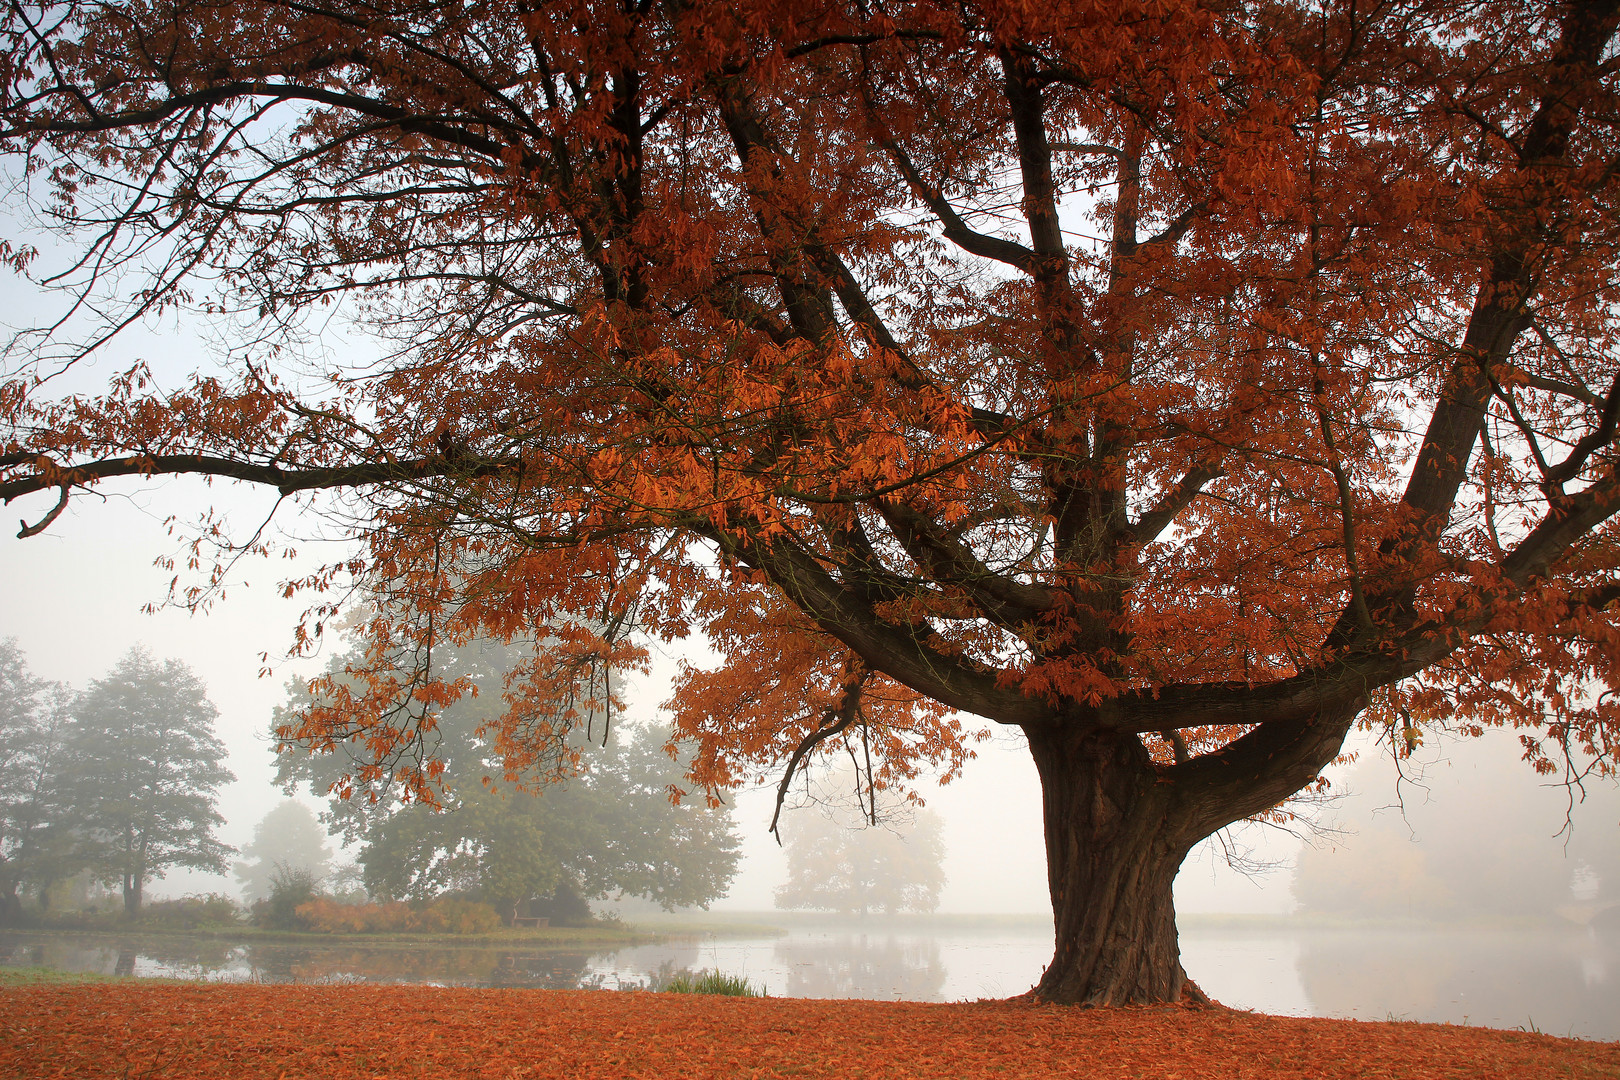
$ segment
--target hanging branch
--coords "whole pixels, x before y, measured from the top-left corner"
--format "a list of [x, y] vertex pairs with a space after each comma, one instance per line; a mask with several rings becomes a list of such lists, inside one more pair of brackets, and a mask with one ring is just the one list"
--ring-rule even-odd
[[837, 705], [827, 708], [817, 729], [804, 737], [791, 755], [778, 787], [774, 811], [768, 831], [782, 844], [778, 823], [789, 785], [801, 762], [814, 747], [827, 739], [844, 731], [861, 718], [859, 703], [862, 692], [871, 675], [869, 671], [862, 670], [855, 678], [845, 683]]
[[25, 539], [44, 532], [60, 515], [68, 504], [70, 489], [69, 485], [64, 484], [60, 486], [60, 495], [57, 504], [35, 525], [29, 526], [24, 518], [19, 520], [21, 528], [17, 535], [18, 539]]
[[861, 726], [862, 744], [865, 761], [867, 794], [866, 799], [866, 808], [868, 821], [870, 825], [876, 826], [877, 820], [875, 801], [875, 781], [872, 764], [869, 739], [870, 725], [861, 713], [862, 722]]

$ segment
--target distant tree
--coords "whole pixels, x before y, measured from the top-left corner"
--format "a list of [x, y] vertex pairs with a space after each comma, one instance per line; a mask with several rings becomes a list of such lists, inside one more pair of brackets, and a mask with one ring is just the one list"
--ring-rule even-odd
[[365, 890], [363, 868], [354, 860], [335, 865], [326, 877], [324, 891], [338, 903], [351, 904], [365, 903], [369, 898], [369, 893]]
[[243, 859], [233, 864], [234, 874], [241, 886], [244, 903], [249, 904], [269, 896], [278, 866], [308, 871], [315, 881], [324, 881], [331, 872], [331, 855], [326, 846], [326, 833], [314, 812], [295, 800], [287, 799], [266, 814], [255, 827], [253, 838], [242, 850]]
[[[521, 903], [556, 892], [562, 872], [562, 851], [556, 850], [543, 825], [540, 802], [534, 797], [475, 788], [458, 792], [453, 807], [439, 812], [419, 805], [403, 806], [373, 827], [359, 857], [367, 893], [387, 898], [421, 898], [452, 893], [479, 897], [510, 918]], [[570, 802], [565, 790], [545, 794], [552, 802], [543, 809], [556, 810], [558, 802]]]
[[126, 915], [138, 913], [145, 884], [173, 865], [223, 873], [233, 849], [218, 841], [213, 832], [224, 821], [216, 809], [218, 788], [235, 778], [222, 764], [227, 752], [212, 730], [218, 709], [207, 699], [205, 687], [186, 665], [176, 660], [154, 661], [144, 649], [136, 646], [104, 678], [93, 683], [75, 704], [65, 752], [71, 764], [62, 773], [64, 820], [80, 836], [81, 852], [95, 877], [122, 889]]
[[[669, 789], [681, 780], [686, 766], [665, 753], [665, 738], [652, 729], [605, 725], [605, 710], [569, 746], [578, 774], [531, 792], [503, 779], [498, 752], [483, 729], [501, 710], [502, 673], [519, 660], [516, 647], [485, 641], [442, 651], [435, 660], [451, 678], [466, 678], [477, 688], [435, 717], [445, 765], [443, 806], [333, 796], [324, 818], [349, 840], [360, 842], [359, 862], [368, 894], [386, 899], [420, 899], [453, 893], [476, 897], [510, 917], [521, 908], [564, 922], [589, 917], [588, 899], [627, 894], [649, 898], [664, 907], [703, 906], [727, 892], [739, 858], [728, 809], [690, 801], [672, 806]], [[279, 777], [288, 791], [301, 782], [323, 797], [351, 765], [342, 755], [280, 754]], [[312, 705], [307, 689], [295, 686], [288, 708], [276, 710], [277, 723]], [[329, 674], [340, 677], [343, 661], [336, 659]]]
[[33, 677], [16, 639], [0, 640], [0, 925], [16, 921], [21, 911], [20, 888], [30, 883], [44, 891], [54, 880], [68, 875], [70, 868], [63, 852], [61, 830], [55, 827], [55, 772], [61, 766], [66, 692], [63, 686]]
[[787, 842], [789, 877], [774, 893], [778, 908], [834, 911], [864, 915], [872, 911], [891, 913], [907, 911], [928, 912], [937, 909], [945, 878], [941, 865], [945, 850], [940, 819], [934, 812], [919, 808], [910, 812], [911, 822], [903, 828], [894, 823], [865, 826], [845, 814], [797, 814], [804, 822], [796, 822]]

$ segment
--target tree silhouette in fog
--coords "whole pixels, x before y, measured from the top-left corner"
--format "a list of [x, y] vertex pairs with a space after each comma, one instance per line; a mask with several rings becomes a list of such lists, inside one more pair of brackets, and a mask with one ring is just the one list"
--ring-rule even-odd
[[889, 822], [875, 825], [843, 815], [800, 810], [789, 817], [787, 848], [788, 879], [774, 893], [778, 908], [819, 910], [864, 915], [869, 913], [930, 912], [937, 908], [945, 879], [942, 863], [945, 852], [942, 824], [937, 814], [918, 807], [904, 815], [912, 820], [902, 825]]
[[331, 871], [331, 854], [326, 845], [326, 832], [314, 812], [295, 800], [287, 799], [265, 814], [255, 827], [252, 840], [241, 848], [242, 859], [233, 865], [233, 872], [242, 889], [243, 901], [249, 905], [270, 895], [274, 876], [278, 867], [306, 870], [318, 882], [324, 881]]
[[[338, 797], [348, 763], [339, 755], [282, 754], [278, 758], [278, 778], [288, 790], [302, 783], [317, 797], [328, 797], [327, 821], [348, 841], [358, 844], [357, 858], [368, 894], [385, 899], [417, 899], [454, 894], [489, 902], [508, 920], [520, 912], [547, 916], [560, 923], [590, 919], [589, 900], [622, 895], [641, 896], [668, 908], [706, 905], [726, 893], [740, 860], [729, 808], [689, 801], [673, 804], [669, 789], [683, 778], [683, 762], [665, 752], [666, 733], [625, 722], [606, 727], [607, 709], [602, 709], [588, 743], [583, 727], [567, 747], [568, 776], [530, 787], [504, 777], [492, 724], [503, 708], [503, 673], [522, 661], [523, 644], [476, 640], [459, 647], [441, 647], [438, 663], [477, 690], [445, 707], [436, 720], [444, 795], [436, 804]], [[334, 656], [327, 679], [313, 696], [307, 684], [294, 683], [288, 704], [276, 710], [273, 726], [284, 731], [288, 718], [345, 691], [344, 669], [354, 656]]]
[[172, 866], [224, 873], [234, 849], [219, 841], [214, 832], [224, 822], [217, 810], [218, 789], [235, 778], [224, 765], [226, 750], [212, 730], [217, 711], [197, 676], [179, 660], [155, 661], [144, 648], [132, 648], [104, 678], [95, 681], [75, 700], [65, 741], [64, 766], [58, 775], [64, 824], [73, 832], [84, 867], [97, 879], [122, 890], [126, 915], [138, 913], [145, 885]]
[[1463, 916], [1557, 919], [1560, 910], [1581, 920], [1592, 913], [1581, 902], [1620, 902], [1620, 792], [1611, 778], [1591, 775], [1578, 787], [1567, 787], [1560, 776], [1540, 776], [1515, 761], [1507, 733], [1489, 733], [1478, 743], [1449, 739], [1393, 763], [1386, 748], [1364, 753], [1343, 779], [1342, 787], [1351, 794], [1323, 813], [1329, 829], [1301, 851], [1293, 879], [1293, 892], [1303, 911], [1354, 919], [1448, 920]]

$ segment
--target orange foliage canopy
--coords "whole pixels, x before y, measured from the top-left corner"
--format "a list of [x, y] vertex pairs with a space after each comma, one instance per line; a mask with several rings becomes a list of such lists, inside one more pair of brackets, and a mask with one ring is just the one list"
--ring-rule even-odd
[[[291, 743], [358, 750], [356, 782], [433, 798], [433, 712], [467, 688], [430, 664], [436, 640], [537, 635], [490, 732], [513, 780], [568, 763], [565, 730], [612, 698], [603, 672], [642, 661], [647, 641], [703, 632], [721, 660], [683, 675], [672, 702], [679, 733], [699, 743], [690, 782], [709, 794], [859, 734], [886, 786], [970, 756], [968, 714], [1023, 728], [1042, 769], [1048, 831], [1086, 822], [1052, 875], [1060, 908], [1095, 852], [1129, 853], [1154, 828], [1172, 865], [1199, 835], [1275, 805], [1319, 774], [1357, 715], [1414, 739], [1425, 725], [1517, 724], [1538, 767], [1612, 757], [1620, 676], [1616, 341], [1616, 2], [1400, 0], [1383, 4], [730, 1], [167, 2], [10, 7], [0, 137], [57, 221], [76, 228], [83, 257], [54, 281], [90, 297], [109, 328], [187, 301], [249, 322], [231, 376], [157, 386], [138, 369], [101, 394], [59, 398], [39, 375], [76, 347], [59, 333], [21, 339], [37, 364], [0, 388], [0, 497], [75, 493], [123, 476], [194, 473], [264, 484], [337, 515], [365, 541], [364, 558], [298, 585], [319, 590], [355, 573], [375, 595], [362, 674], [282, 734]], [[304, 321], [338, 296], [352, 297], [394, 347], [381, 362], [348, 368], [292, 359]]]
[[1467, 1027], [1291, 1018], [1164, 1008], [1101, 1012], [1033, 1007], [1024, 1003], [931, 1004], [708, 997], [672, 994], [354, 986], [326, 987], [145, 984], [0, 989], [0, 1069], [17, 1080], [72, 1077], [228, 1078], [249, 1075], [305, 1080], [372, 1080], [377, 1077], [482, 1075], [531, 1078], [806, 1077], [945, 1078], [1082, 1076], [1092, 1080], [1221, 1076], [1247, 1080], [1387, 1078], [1391, 1080], [1547, 1080], [1614, 1075], [1620, 1064], [1618, 1045]]

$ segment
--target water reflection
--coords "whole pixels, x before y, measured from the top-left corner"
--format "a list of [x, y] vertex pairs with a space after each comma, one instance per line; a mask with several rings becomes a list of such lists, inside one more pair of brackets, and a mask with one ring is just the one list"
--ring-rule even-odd
[[[261, 942], [181, 937], [0, 933], [0, 965], [49, 967], [67, 971], [267, 982], [398, 982], [472, 986], [622, 989], [657, 986], [677, 971], [708, 968], [745, 978], [776, 996], [940, 1001], [1013, 996], [1032, 986], [1051, 954], [1049, 923], [973, 928], [961, 924], [868, 926], [865, 932], [805, 925], [782, 937], [688, 936], [617, 948], [420, 947], [404, 943]], [[1274, 1013], [1451, 1022], [1508, 1028], [1534, 1026], [1547, 1033], [1620, 1040], [1620, 937], [1573, 927], [1566, 931], [1320, 929], [1281, 923], [1250, 929], [1194, 923], [1182, 929], [1183, 963], [1204, 990], [1227, 1005]]]
[[43, 966], [70, 972], [279, 983], [365, 982], [572, 989], [590, 983], [591, 950], [513, 950], [509, 947], [452, 947], [422, 948], [407, 944], [370, 945], [238, 942], [186, 937], [140, 938], [0, 935], [0, 966]]
[[1382, 1019], [1390, 1017], [1509, 1028], [1533, 1026], [1548, 1034], [1620, 1039], [1620, 981], [1613, 977], [1620, 964], [1620, 939], [1582, 928], [1563, 933], [1506, 930], [1430, 932], [1402, 929], [1315, 932], [1304, 946], [1297, 964], [1314, 1014]]
[[28, 935], [0, 934], [0, 966], [42, 966], [65, 971], [112, 975], [140, 975], [203, 979], [217, 976], [217, 972], [229, 967], [241, 950], [237, 944], [212, 938], [172, 937], [141, 938], [97, 935]]
[[939, 943], [934, 940], [860, 934], [827, 934], [811, 940], [789, 937], [776, 943], [774, 959], [788, 974], [781, 996], [815, 998], [868, 998], [879, 996], [916, 1001], [942, 1001], [947, 972], [941, 960]]

